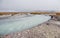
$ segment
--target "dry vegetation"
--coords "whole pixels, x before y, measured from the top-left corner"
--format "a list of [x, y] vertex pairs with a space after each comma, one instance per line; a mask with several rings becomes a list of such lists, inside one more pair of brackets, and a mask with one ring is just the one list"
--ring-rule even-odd
[[12, 16], [18, 14], [22, 15], [23, 14], [27, 14], [27, 12], [0, 12], [0, 15], [10, 15], [11, 13]]
[[50, 12], [52, 13], [48, 12], [0, 12], [0, 15], [7, 15], [12, 14], [10, 15], [21, 14], [19, 15], [24, 14], [29, 14], [27, 13], [34, 14], [44, 14], [56, 16], [60, 16], [60, 12]]

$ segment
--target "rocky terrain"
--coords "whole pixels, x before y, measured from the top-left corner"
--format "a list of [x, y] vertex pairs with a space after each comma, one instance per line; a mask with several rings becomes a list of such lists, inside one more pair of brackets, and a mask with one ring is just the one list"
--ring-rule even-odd
[[56, 21], [59, 20], [55, 18], [53, 19], [52, 19], [42, 24], [39, 24], [38, 26], [28, 29], [24, 31], [13, 33], [7, 35], [1, 36], [0, 37], [1, 38], [60, 38], [60, 21]]

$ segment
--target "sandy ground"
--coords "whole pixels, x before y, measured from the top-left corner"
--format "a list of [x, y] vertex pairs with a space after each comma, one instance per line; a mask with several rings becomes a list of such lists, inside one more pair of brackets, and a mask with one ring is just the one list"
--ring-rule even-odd
[[59, 25], [60, 21], [50, 20], [42, 24], [40, 24], [37, 26], [30, 29], [25, 30], [25, 31], [14, 33], [13, 33], [6, 35], [0, 37], [1, 38], [60, 38], [60, 23]]

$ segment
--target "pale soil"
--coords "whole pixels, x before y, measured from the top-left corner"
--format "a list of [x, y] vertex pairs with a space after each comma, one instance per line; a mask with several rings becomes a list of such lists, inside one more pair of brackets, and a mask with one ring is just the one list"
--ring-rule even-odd
[[[48, 22], [45, 22], [46, 23], [40, 24], [37, 26], [30, 29], [27, 29], [28, 30], [22, 31], [23, 32], [12, 33], [4, 36], [1, 36], [1, 38], [60, 38], [60, 25], [58, 23], [60, 23], [60, 21], [50, 20]], [[57, 23], [57, 22], [59, 22]]]

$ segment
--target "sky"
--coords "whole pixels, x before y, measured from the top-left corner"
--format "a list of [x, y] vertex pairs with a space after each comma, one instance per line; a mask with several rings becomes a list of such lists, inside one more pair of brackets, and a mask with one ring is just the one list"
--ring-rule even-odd
[[19, 12], [24, 11], [34, 11], [38, 10], [36, 11], [41, 10], [47, 10], [52, 11], [50, 10], [56, 11], [60, 11], [60, 2], [59, 4], [60, 0], [0, 0], [0, 11], [21, 11]]

